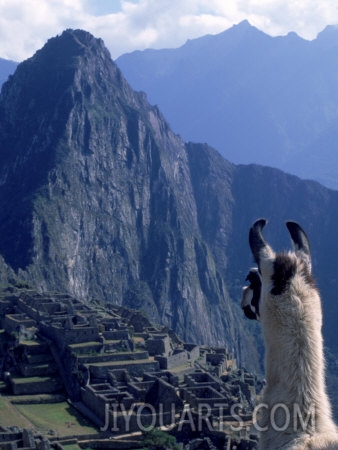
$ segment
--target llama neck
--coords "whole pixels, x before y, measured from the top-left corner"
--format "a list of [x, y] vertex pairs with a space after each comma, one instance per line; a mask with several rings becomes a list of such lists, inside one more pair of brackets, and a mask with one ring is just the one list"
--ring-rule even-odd
[[264, 401], [271, 407], [277, 403], [281, 403], [287, 406], [291, 411], [296, 404], [305, 416], [311, 408], [315, 408], [316, 420], [316, 427], [324, 428], [331, 425], [331, 407], [326, 392], [324, 370], [324, 362], [323, 343], [320, 324], [322, 316], [317, 317], [305, 314], [301, 321], [293, 322], [288, 318], [287, 326], [283, 326], [283, 321], [278, 323], [269, 322], [266, 327], [263, 326], [266, 350], [266, 377], [267, 383]]
[[[266, 409], [263, 409], [259, 421], [262, 430], [259, 449], [283, 448], [293, 440], [307, 439], [315, 434], [319, 434], [333, 440], [337, 438], [336, 427], [332, 419], [331, 406], [326, 392], [324, 378], [324, 361], [322, 347], [321, 339], [313, 352], [309, 346], [305, 350], [294, 341], [293, 348], [288, 346], [280, 347], [273, 345], [268, 345], [266, 356], [266, 375], [267, 383], [262, 402]], [[278, 364], [273, 364], [277, 354]], [[308, 448], [304, 445], [296, 448]], [[311, 359], [307, 358], [311, 352]], [[280, 446], [276, 447], [277, 441]]]

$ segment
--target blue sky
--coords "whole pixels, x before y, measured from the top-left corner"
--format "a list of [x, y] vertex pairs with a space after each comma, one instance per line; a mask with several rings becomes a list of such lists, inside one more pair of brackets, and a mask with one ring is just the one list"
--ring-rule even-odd
[[103, 39], [114, 59], [126, 52], [148, 48], [174, 48], [183, 45], [187, 40], [210, 34], [217, 34], [246, 19], [253, 25], [272, 36], [281, 35], [294, 31], [305, 39], [313, 39], [325, 26], [338, 24], [338, 0], [161, 0], [0, 0], [0, 57], [20, 61], [33, 55], [35, 51], [43, 46], [47, 39], [61, 33], [65, 28], [82, 28]]
[[[92, 13], [93, 15], [98, 16], [110, 14], [115, 13], [121, 11], [121, 1], [119, 0], [100, 0], [96, 1], [90, 0], [85, 0], [83, 3], [88, 12]], [[133, 1], [133, 3], [137, 3], [137, 1]]]

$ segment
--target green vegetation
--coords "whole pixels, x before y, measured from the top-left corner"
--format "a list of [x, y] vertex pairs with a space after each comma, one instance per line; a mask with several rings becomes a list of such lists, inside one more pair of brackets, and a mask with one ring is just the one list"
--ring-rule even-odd
[[181, 447], [177, 443], [175, 437], [159, 429], [156, 428], [144, 433], [144, 445], [145, 445], [144, 449], [155, 450], [163, 450], [172, 449], [177, 450]]
[[62, 446], [64, 450], [80, 450], [80, 447], [76, 444], [71, 444], [67, 445], [63, 444]]
[[103, 345], [99, 342], [95, 341], [87, 341], [89, 342], [85, 342], [74, 344], [70, 344], [69, 347], [73, 350], [89, 347], [97, 347]]
[[51, 377], [39, 377], [41, 376], [27, 377], [19, 376], [17, 377], [12, 377], [13, 382], [16, 384], [21, 384], [36, 383], [40, 383], [47, 382], [51, 380]]
[[55, 403], [60, 403], [66, 401], [65, 395], [61, 394], [34, 394], [32, 395], [24, 395], [14, 396], [9, 397], [10, 401], [13, 405], [20, 404], [33, 404], [50, 403], [48, 404]]
[[15, 407], [21, 415], [25, 418], [36, 428], [42, 431], [47, 431], [52, 429], [60, 435], [64, 436], [71, 435], [96, 433], [97, 429], [88, 421], [74, 408], [66, 402], [59, 402], [61, 403], [43, 404], [27, 404], [15, 405]]
[[27, 427], [31, 427], [31, 423], [23, 416], [19, 413], [15, 406], [12, 405], [10, 401], [7, 397], [0, 396], [0, 422], [2, 427], [7, 427], [15, 425], [22, 428]]

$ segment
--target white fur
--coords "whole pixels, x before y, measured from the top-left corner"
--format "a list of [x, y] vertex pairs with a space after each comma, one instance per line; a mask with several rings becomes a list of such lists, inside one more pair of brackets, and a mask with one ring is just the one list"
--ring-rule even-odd
[[[259, 249], [259, 264], [261, 275], [260, 317], [266, 350], [265, 357], [266, 384], [260, 409], [259, 427], [268, 429], [260, 433], [259, 450], [290, 449], [338, 450], [338, 432], [331, 416], [331, 409], [325, 387], [322, 329], [322, 313], [320, 296], [316, 288], [309, 284], [304, 274], [304, 265], [308, 263], [301, 252], [288, 252], [287, 257], [296, 265], [296, 272], [283, 292], [278, 295], [272, 295], [274, 264], [276, 255], [268, 245], [263, 249]], [[304, 423], [308, 418], [307, 426], [299, 421], [294, 422], [294, 413], [301, 414]], [[286, 407], [290, 414], [288, 422], [286, 414]], [[247, 296], [248, 292], [242, 291]]]

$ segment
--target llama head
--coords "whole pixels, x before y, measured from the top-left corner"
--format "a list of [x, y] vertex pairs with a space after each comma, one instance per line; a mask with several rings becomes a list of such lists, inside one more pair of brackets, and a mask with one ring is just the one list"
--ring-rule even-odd
[[311, 258], [309, 241], [303, 229], [295, 222], [290, 221], [286, 222], [291, 238], [293, 246], [293, 251], [277, 253], [267, 244], [263, 236], [262, 231], [267, 222], [265, 219], [259, 219], [252, 226], [249, 233], [249, 243], [253, 256], [258, 268], [251, 269], [247, 277], [250, 284], [243, 288], [242, 301], [241, 305], [246, 316], [251, 319], [262, 319], [270, 315], [280, 322], [283, 317], [291, 314], [295, 317], [301, 316], [307, 303], [315, 290], [311, 273]]

